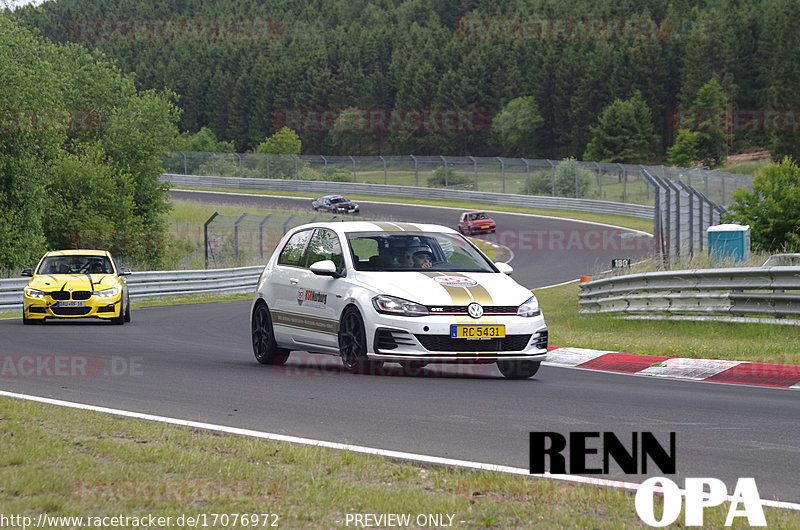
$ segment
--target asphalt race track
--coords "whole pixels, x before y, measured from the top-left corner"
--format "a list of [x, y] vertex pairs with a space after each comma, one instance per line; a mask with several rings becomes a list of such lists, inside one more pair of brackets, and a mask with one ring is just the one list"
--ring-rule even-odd
[[[493, 213], [497, 226], [497, 233], [474, 236], [502, 244], [512, 250], [514, 257], [510, 263], [515, 269], [513, 276], [519, 283], [532, 289], [575, 279], [581, 276], [610, 268], [611, 260], [617, 258], [636, 258], [649, 254], [653, 238], [633, 231], [609, 226], [588, 224], [562, 219], [501, 213]], [[456, 229], [461, 210], [380, 203], [364, 203], [359, 201], [362, 218], [439, 224]], [[201, 200], [207, 202], [242, 205], [242, 213], [249, 207], [297, 209], [307, 210], [308, 215], [328, 219], [332, 215], [311, 210], [311, 199], [299, 199], [286, 197], [197, 192], [172, 190], [171, 197], [178, 199]]]
[[[53, 322], [43, 326], [23, 326], [19, 319], [0, 320], [0, 355], [13, 359], [0, 374], [1, 390], [216, 424], [415, 453], [528, 468], [529, 431], [612, 431], [624, 441], [634, 432], [651, 431], [665, 444], [670, 432], [676, 432], [677, 475], [670, 477], [682, 487], [682, 477], [713, 477], [723, 480], [731, 491], [738, 477], [755, 477], [762, 498], [798, 502], [797, 463], [800, 458], [800, 426], [798, 422], [798, 393], [790, 390], [668, 380], [544, 366], [532, 380], [510, 381], [502, 378], [493, 366], [460, 367], [431, 365], [416, 375], [405, 375], [396, 370], [383, 375], [356, 375], [341, 373], [338, 358], [294, 353], [285, 367], [260, 366], [252, 356], [249, 332], [249, 301], [135, 309], [132, 323], [121, 327], [101, 322]], [[538, 262], [522, 260], [516, 253], [517, 278], [532, 278], [531, 286], [573, 279], [587, 263], [560, 262], [545, 252]], [[64, 355], [76, 368], [56, 377], [43, 368], [39, 374], [15, 374], [8, 370], [28, 359], [41, 359], [54, 355]], [[617, 474], [613, 466], [609, 477], [636, 482], [643, 477]], [[420, 213], [416, 220], [427, 220], [443, 210]], [[496, 216], [500, 223], [513, 222], [513, 216]], [[552, 230], [565, 230], [561, 221], [553, 221]], [[660, 475], [657, 469], [648, 469], [648, 476]]]

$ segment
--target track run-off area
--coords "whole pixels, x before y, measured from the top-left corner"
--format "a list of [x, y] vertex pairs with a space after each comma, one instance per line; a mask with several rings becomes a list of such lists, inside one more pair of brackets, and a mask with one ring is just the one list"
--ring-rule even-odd
[[[506, 381], [493, 366], [430, 365], [413, 376], [390, 369], [383, 375], [355, 375], [342, 372], [338, 358], [294, 352], [284, 367], [259, 365], [252, 355], [248, 301], [137, 308], [129, 325], [111, 326], [104, 322], [49, 322], [44, 326], [23, 326], [20, 319], [0, 319], [2, 354], [16, 359], [60, 356], [82, 368], [57, 375], [51, 370], [29, 376], [5, 374], [0, 378], [1, 391], [221, 426], [406, 453], [525, 469], [529, 466], [529, 432], [613, 431], [624, 442], [635, 432], [651, 431], [662, 443], [675, 431], [677, 473], [669, 477], [681, 486], [685, 477], [715, 477], [732, 489], [739, 477], [754, 477], [762, 499], [800, 504], [797, 474], [800, 457], [800, 427], [797, 390], [709, 383], [544, 366], [532, 380]], [[498, 232], [493, 239], [513, 250], [514, 279], [530, 289], [570, 281], [619, 257], [637, 258], [649, 252], [641, 234], [621, 228], [561, 219], [496, 212]], [[451, 209], [361, 202], [362, 216], [456, 226], [459, 211]], [[243, 212], [250, 208], [309, 208], [311, 199], [173, 191], [173, 198], [241, 204]], [[637, 483], [652, 475], [616, 474], [613, 470], [600, 478]]]

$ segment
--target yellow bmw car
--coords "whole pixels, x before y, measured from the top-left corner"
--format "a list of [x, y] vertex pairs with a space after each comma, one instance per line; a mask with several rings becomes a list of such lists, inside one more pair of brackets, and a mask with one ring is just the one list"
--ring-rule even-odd
[[114, 324], [121, 325], [130, 321], [130, 297], [124, 277], [131, 274], [130, 269], [119, 267], [109, 252], [100, 250], [66, 250], [47, 252], [34, 270], [29, 268], [23, 269], [21, 275], [33, 277], [24, 289], [23, 300], [23, 324], [44, 323], [47, 318], [97, 318], [109, 320]]

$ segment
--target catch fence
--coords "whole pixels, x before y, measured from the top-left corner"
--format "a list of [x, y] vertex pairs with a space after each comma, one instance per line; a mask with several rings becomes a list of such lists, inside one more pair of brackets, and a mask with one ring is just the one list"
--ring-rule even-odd
[[[591, 199], [638, 204], [653, 204], [653, 189], [641, 166], [628, 164], [498, 157], [464, 157], [411, 155], [393, 156], [270, 155], [251, 153], [220, 153], [172, 152], [162, 160], [165, 173], [186, 175], [343, 182], [409, 186], [498, 193]], [[646, 171], [655, 176], [681, 182], [696, 189], [714, 203], [725, 206], [737, 187], [750, 187], [751, 176], [701, 169], [691, 169], [662, 166], [647, 166]]]

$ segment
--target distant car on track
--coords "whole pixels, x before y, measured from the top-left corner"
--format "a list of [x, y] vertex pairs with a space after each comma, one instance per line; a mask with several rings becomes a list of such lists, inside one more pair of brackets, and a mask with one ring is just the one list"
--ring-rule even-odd
[[508, 275], [513, 271], [506, 263], [494, 263], [474, 245], [451, 228], [421, 223], [355, 222], [312, 223], [294, 228], [283, 237], [261, 275], [251, 308], [251, 329], [254, 354], [259, 363], [278, 365], [285, 363], [292, 349], [340, 356], [345, 370], [362, 373], [375, 370], [385, 362], [399, 363], [411, 372], [431, 363], [495, 363], [506, 378], [533, 377], [547, 353], [548, 330], [536, 297]]
[[478, 233], [494, 233], [496, 229], [496, 224], [493, 218], [484, 211], [472, 211], [462, 213], [459, 222], [458, 229], [463, 234], [470, 235]]
[[312, 200], [312, 208], [315, 210], [321, 210], [334, 213], [355, 214], [360, 214], [359, 205], [341, 195], [328, 195]]
[[23, 292], [23, 324], [43, 324], [47, 319], [98, 318], [120, 325], [130, 321], [130, 297], [124, 277], [132, 273], [129, 269], [119, 267], [110, 253], [103, 250], [65, 250], [46, 253], [35, 269], [27, 268], [22, 270], [21, 275], [32, 277]]

